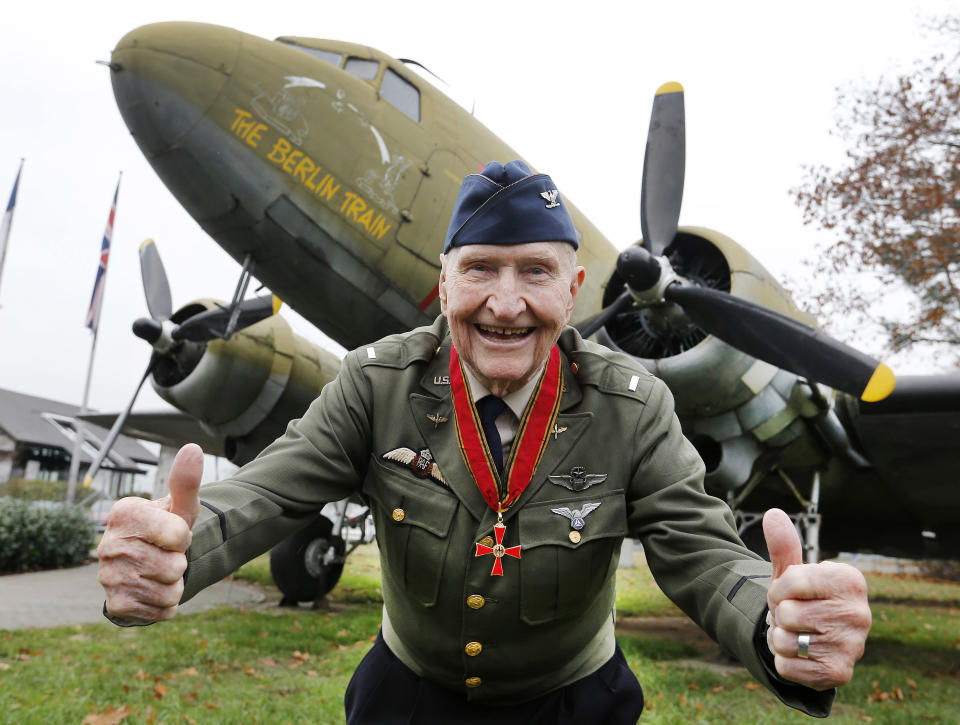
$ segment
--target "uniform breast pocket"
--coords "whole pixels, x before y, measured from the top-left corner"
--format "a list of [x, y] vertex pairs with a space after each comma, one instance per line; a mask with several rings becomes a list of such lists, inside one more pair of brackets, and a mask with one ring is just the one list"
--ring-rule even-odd
[[373, 500], [378, 544], [381, 549], [384, 576], [388, 576], [403, 588], [410, 597], [426, 606], [434, 605], [437, 599], [443, 566], [449, 544], [449, 531], [459, 503], [453, 494], [436, 484], [418, 480], [416, 476], [395, 470], [373, 457], [363, 491]]
[[527, 504], [517, 514], [521, 552], [521, 618], [529, 624], [539, 624], [575, 615], [585, 610], [596, 597], [599, 589], [616, 564], [620, 545], [627, 532], [626, 508], [622, 490], [592, 496], [585, 492], [558, 501]]

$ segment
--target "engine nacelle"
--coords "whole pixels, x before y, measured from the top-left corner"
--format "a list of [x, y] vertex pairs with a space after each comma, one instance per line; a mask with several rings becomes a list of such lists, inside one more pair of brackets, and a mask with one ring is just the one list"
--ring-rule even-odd
[[[231, 461], [240, 465], [254, 458], [265, 446], [282, 433], [290, 420], [301, 417], [324, 385], [336, 376], [341, 363], [335, 356], [293, 333], [286, 321], [275, 315], [234, 333], [228, 340], [217, 339], [207, 343], [184, 342], [174, 353], [161, 359], [151, 378], [151, 383], [160, 397], [197, 419], [209, 433], [224, 440], [224, 452]], [[170, 319], [178, 324], [200, 312], [217, 307], [215, 300], [203, 299], [191, 303], [178, 310]]]
[[[797, 454], [807, 460], [825, 455], [818, 438], [812, 437], [808, 420], [820, 422], [831, 415], [820, 394], [795, 375], [743, 353], [697, 328], [676, 305], [669, 303], [661, 306], [627, 311], [596, 334], [601, 342], [635, 357], [670, 386], [685, 433], [698, 449], [707, 467], [707, 484], [715, 491], [728, 493], [744, 486], [754, 476], [763, 476], [775, 466], [785, 465]], [[673, 243], [664, 251], [675, 271], [688, 280], [747, 299], [808, 325], [816, 324], [813, 318], [798, 309], [786, 291], [756, 259], [727, 236], [705, 228], [681, 227]], [[623, 291], [624, 284], [615, 271], [606, 288], [603, 304], [608, 305]]]

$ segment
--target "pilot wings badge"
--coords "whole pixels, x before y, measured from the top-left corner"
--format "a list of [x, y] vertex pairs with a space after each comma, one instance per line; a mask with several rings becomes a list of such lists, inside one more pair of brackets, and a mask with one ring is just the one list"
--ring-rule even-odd
[[574, 466], [571, 470], [569, 475], [552, 475], [548, 476], [549, 481], [556, 485], [561, 486], [575, 492], [580, 492], [594, 485], [601, 483], [606, 480], [608, 474], [587, 474], [584, 466]]
[[444, 486], [448, 485], [443, 475], [435, 462], [429, 449], [422, 449], [418, 452], [406, 447], [402, 447], [391, 450], [382, 455], [382, 459], [392, 461], [412, 471], [420, 479], [430, 479]]
[[570, 520], [572, 529], [579, 531], [584, 528], [584, 518], [600, 506], [602, 502], [584, 503], [580, 509], [572, 509], [565, 507], [550, 509], [554, 513], [565, 517]]

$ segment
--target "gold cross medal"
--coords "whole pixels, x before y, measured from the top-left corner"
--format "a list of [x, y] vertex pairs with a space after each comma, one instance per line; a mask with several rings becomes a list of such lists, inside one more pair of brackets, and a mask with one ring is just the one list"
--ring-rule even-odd
[[476, 549], [475, 556], [480, 556], [492, 553], [495, 557], [491, 573], [492, 576], [503, 576], [501, 560], [505, 555], [520, 559], [520, 554], [521, 546], [519, 545], [507, 548], [502, 543], [505, 533], [505, 526], [502, 521], [502, 514], [498, 513], [498, 520], [494, 527], [494, 534], [496, 542], [494, 546], [490, 547], [481, 543], [476, 543]]

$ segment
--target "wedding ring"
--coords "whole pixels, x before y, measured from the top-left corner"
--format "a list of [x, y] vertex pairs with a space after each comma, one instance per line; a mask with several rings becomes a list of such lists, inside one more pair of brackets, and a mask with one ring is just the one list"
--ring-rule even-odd
[[809, 650], [811, 635], [809, 634], [800, 634], [798, 637], [798, 645], [797, 656], [804, 659], [809, 658]]

